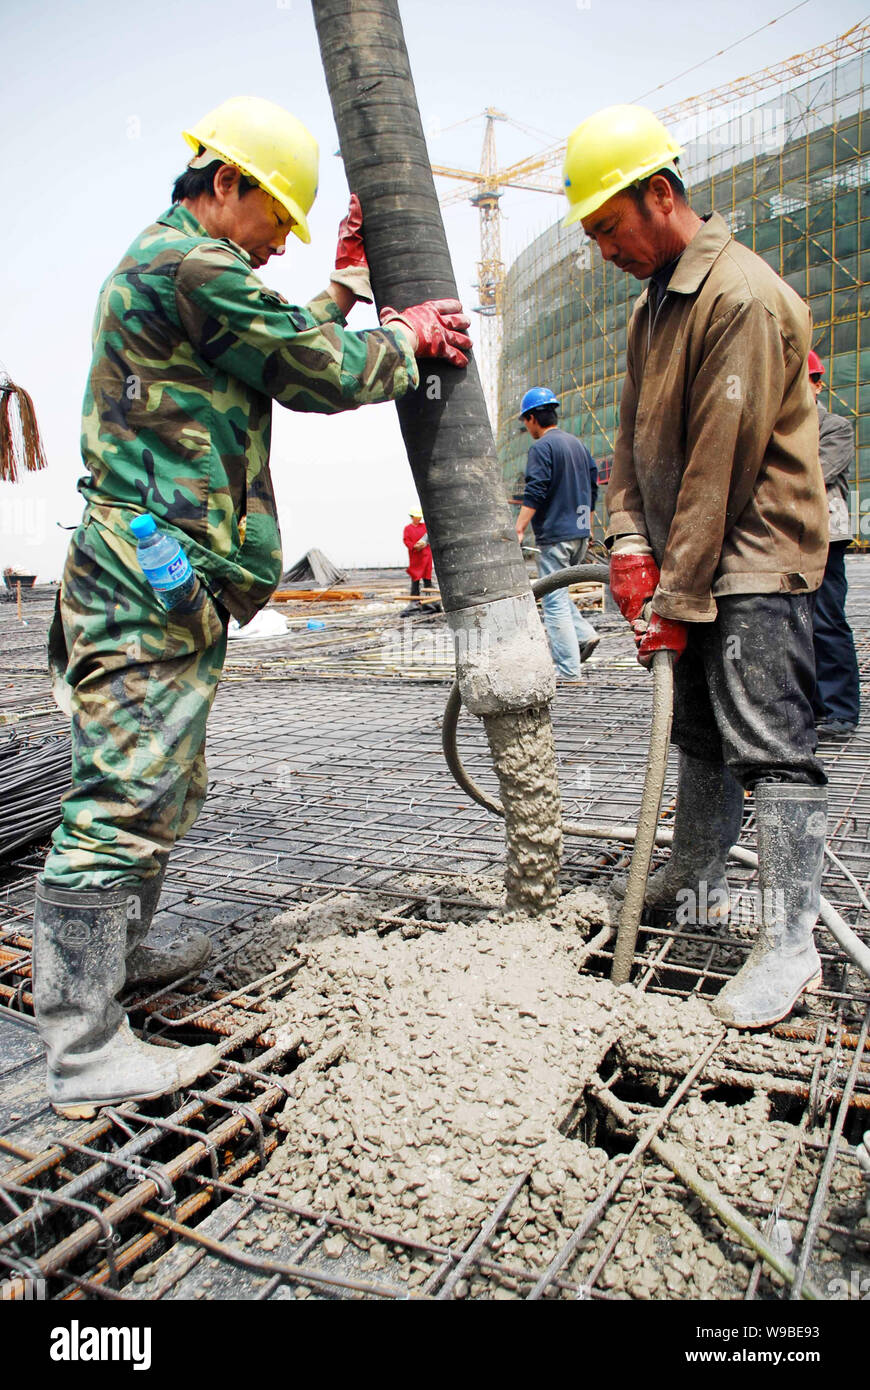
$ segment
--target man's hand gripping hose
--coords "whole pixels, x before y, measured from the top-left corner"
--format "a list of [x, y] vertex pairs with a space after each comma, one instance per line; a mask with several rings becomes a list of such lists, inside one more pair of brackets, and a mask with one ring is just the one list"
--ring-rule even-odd
[[[653, 844], [670, 846], [674, 831], [657, 824], [668, 751], [673, 700], [672, 653], [663, 650], [653, 654], [653, 716], [647, 772], [638, 825], [595, 822], [563, 822], [563, 833], [581, 838], [636, 843], [619, 926], [612, 973], [614, 983], [627, 982], [633, 959], [638, 928], [632, 925], [635, 916], [639, 922], [648, 874]], [[460, 758], [457, 745], [457, 731], [462, 702], [458, 683], [453, 684], [442, 721], [442, 745], [447, 765], [456, 782], [472, 800], [496, 815], [504, 816], [502, 804], [482, 790], [471, 778]], [[870, 950], [823, 896], [820, 901], [820, 919], [845, 955], [870, 979]], [[576, 582], [609, 582], [608, 565], [588, 564], [565, 569], [538, 580], [531, 588], [537, 599]], [[757, 868], [757, 855], [743, 846], [734, 846], [729, 857], [739, 864]], [[609, 928], [598, 939], [599, 947], [605, 945]], [[651, 817], [648, 806], [655, 806]]]

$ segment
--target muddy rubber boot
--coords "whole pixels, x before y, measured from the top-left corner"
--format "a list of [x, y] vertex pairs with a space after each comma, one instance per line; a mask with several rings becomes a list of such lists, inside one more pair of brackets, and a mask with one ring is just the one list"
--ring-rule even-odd
[[47, 1095], [56, 1112], [68, 1118], [90, 1118], [101, 1105], [156, 1098], [184, 1088], [213, 1067], [219, 1059], [218, 1050], [210, 1045], [178, 1050], [146, 1044], [133, 1035], [117, 996], [123, 986], [129, 888], [112, 891], [74, 891], [55, 888], [38, 880], [34, 921], [33, 968], [33, 996], [37, 1025], [48, 1054]]
[[710, 1007], [722, 1022], [734, 1028], [757, 1028], [770, 1026], [789, 1014], [803, 990], [815, 990], [821, 982], [821, 965], [812, 934], [818, 916], [825, 841], [827, 795], [824, 788], [774, 782], [755, 787], [758, 834], [759, 884], [761, 895], [761, 924], [758, 937], [743, 968], [725, 986]]
[[168, 949], [149, 947], [144, 944], [158, 904], [166, 872], [168, 856], [162, 856], [158, 873], [130, 890], [129, 897], [139, 896], [139, 917], [128, 915], [126, 955], [126, 989], [162, 988], [200, 969], [211, 955], [211, 941], [206, 933], [192, 933], [177, 943], [173, 942]]
[[[743, 808], [743, 789], [724, 764], [710, 763], [680, 751], [673, 840], [669, 860], [650, 876], [645, 892], [644, 909], [688, 913], [694, 925], [716, 927], [729, 920], [730, 900], [726, 871], [728, 853], [739, 838]], [[624, 896], [627, 877], [613, 882], [613, 890], [617, 896]]]

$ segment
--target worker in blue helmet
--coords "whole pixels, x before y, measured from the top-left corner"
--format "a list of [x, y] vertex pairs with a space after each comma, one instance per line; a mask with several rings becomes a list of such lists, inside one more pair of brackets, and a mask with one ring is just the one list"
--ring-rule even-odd
[[[518, 417], [533, 440], [528, 456], [522, 504], [515, 527], [521, 545], [530, 521], [537, 544], [537, 569], [542, 577], [565, 567], [581, 564], [585, 556], [591, 530], [591, 519], [597, 495], [597, 467], [590, 453], [583, 443], [557, 426], [558, 399], [548, 387], [531, 387], [523, 396]], [[588, 659], [600, 640], [593, 626], [580, 614], [565, 588], [552, 592], [542, 600], [543, 619], [558, 676], [575, 680], [581, 677], [581, 663]]]

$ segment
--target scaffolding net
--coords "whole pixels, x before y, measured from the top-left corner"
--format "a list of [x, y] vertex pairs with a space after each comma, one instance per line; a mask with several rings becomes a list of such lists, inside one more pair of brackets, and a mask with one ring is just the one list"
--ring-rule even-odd
[[[814, 346], [827, 367], [820, 404], [855, 423], [856, 465], [850, 485], [853, 537], [865, 547], [870, 543], [870, 340], [861, 327], [870, 310], [870, 293], [865, 274], [870, 255], [870, 222], [866, 217], [869, 130], [864, 121], [866, 106], [866, 54], [861, 54], [762, 104], [700, 107], [673, 128], [685, 151], [681, 161], [692, 206], [701, 214], [714, 209], [727, 220], [736, 239], [763, 257], [812, 308]], [[517, 496], [525, 466], [529, 438], [516, 430], [516, 404], [530, 385], [548, 385], [562, 400], [562, 427], [582, 438], [598, 461], [601, 478], [606, 482], [615, 442], [629, 318], [640, 287], [634, 278], [604, 262], [578, 229], [555, 224], [532, 242], [507, 273], [503, 295], [504, 335], [499, 377], [499, 452], [508, 496]]]

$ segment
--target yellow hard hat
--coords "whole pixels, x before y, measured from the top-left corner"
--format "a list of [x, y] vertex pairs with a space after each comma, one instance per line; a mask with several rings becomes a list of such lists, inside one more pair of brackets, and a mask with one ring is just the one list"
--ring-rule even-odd
[[421, 508], [417, 507], [411, 509], [409, 514], [412, 518], [419, 519], [423, 519], [423, 512]]
[[196, 153], [204, 146], [254, 180], [282, 204], [294, 221], [293, 232], [304, 243], [310, 242], [307, 215], [317, 194], [319, 152], [317, 142], [303, 124], [283, 108], [265, 99], [254, 97], [233, 97], [222, 103], [182, 135]]
[[562, 225], [567, 226], [592, 214], [618, 192], [668, 166], [682, 153], [681, 148], [654, 114], [646, 108], [638, 105], [618, 105], [602, 109], [576, 127], [569, 137], [563, 169], [563, 187], [571, 207]]

